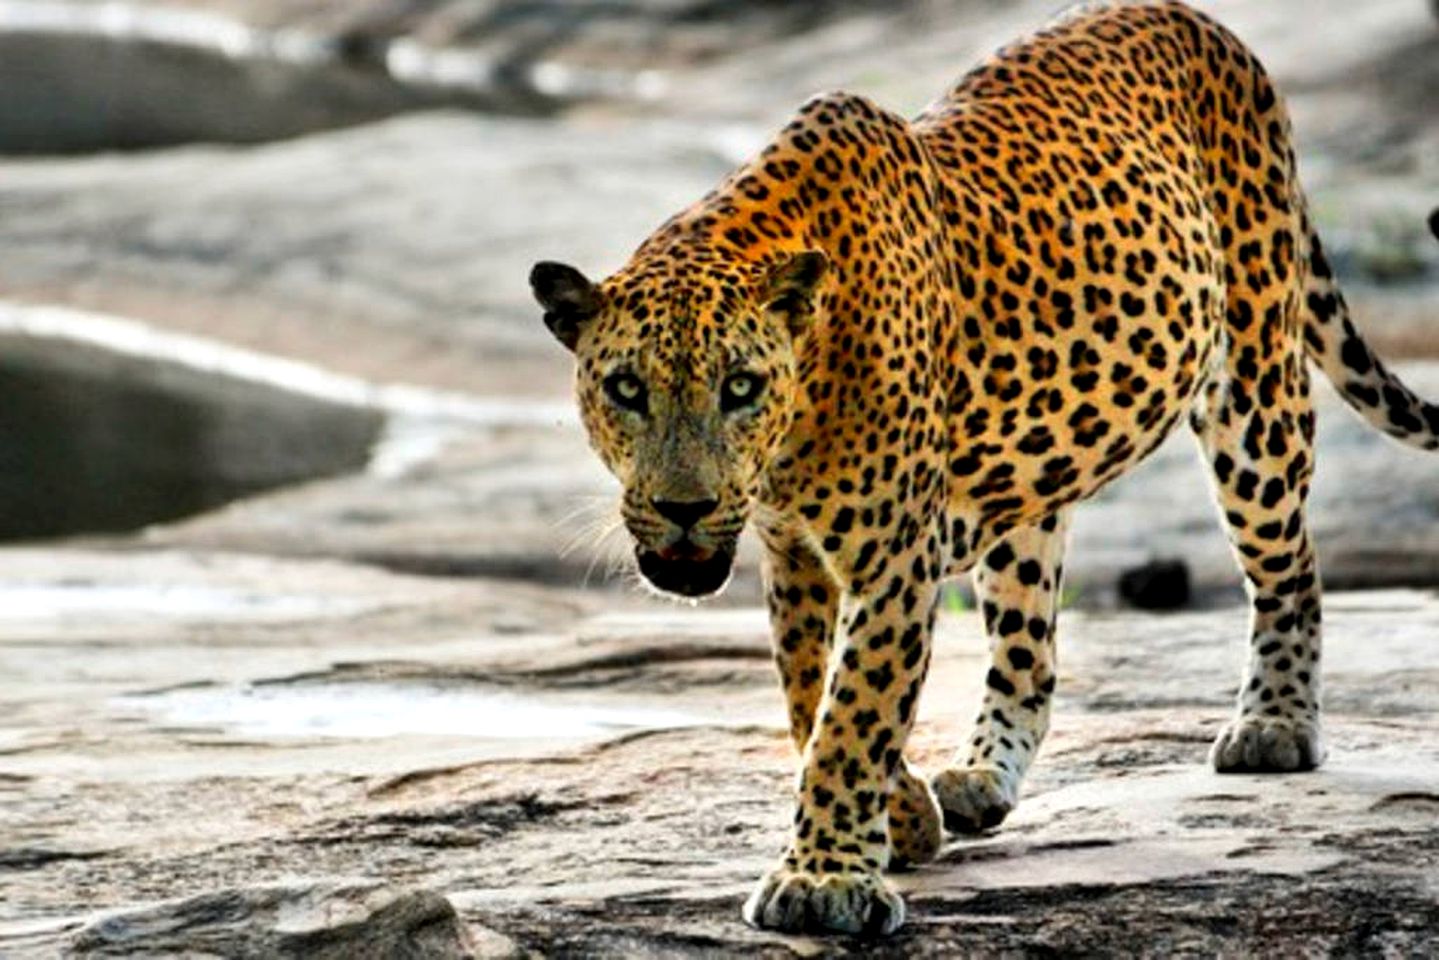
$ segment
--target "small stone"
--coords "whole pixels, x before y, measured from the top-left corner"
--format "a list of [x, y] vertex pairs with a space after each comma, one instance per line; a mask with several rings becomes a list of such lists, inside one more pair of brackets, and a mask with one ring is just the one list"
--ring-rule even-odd
[[1182, 608], [1188, 604], [1191, 596], [1189, 568], [1183, 560], [1172, 558], [1159, 558], [1151, 560], [1140, 566], [1122, 571], [1118, 583], [1118, 591], [1121, 598], [1133, 607], [1148, 610], [1172, 610]]
[[69, 946], [71, 955], [100, 957], [168, 955], [246, 957], [303, 957], [315, 960], [348, 960], [385, 957], [436, 960], [475, 956], [475, 942], [446, 897], [429, 890], [400, 888], [369, 881], [325, 881], [301, 884], [281, 884], [227, 889], [106, 915], [87, 924], [74, 935]]

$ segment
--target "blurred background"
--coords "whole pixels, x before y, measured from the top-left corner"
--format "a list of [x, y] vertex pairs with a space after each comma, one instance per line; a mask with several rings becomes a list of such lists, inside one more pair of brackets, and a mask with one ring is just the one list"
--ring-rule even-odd
[[[1054, 3], [946, 0], [784, 2], [689, 0], [380, 0], [359, 2], [196, 0], [169, 5], [0, 1], [0, 232], [7, 442], [0, 449], [0, 533], [12, 539], [139, 529], [315, 475], [350, 477], [148, 534], [168, 542], [359, 557], [415, 570], [605, 582], [624, 544], [566, 541], [602, 512], [605, 481], [578, 444], [568, 407], [569, 359], [544, 333], [524, 285], [534, 259], [560, 258], [602, 277], [667, 215], [693, 200], [753, 151], [809, 93], [838, 86], [862, 92], [903, 113], [914, 113], [979, 57], [1051, 15]], [[1417, 361], [1439, 355], [1439, 249], [1423, 223], [1439, 196], [1439, 31], [1422, 0], [1383, 0], [1202, 4], [1255, 48], [1289, 98], [1317, 220], [1366, 331], [1386, 357]], [[1319, 517], [1330, 569], [1343, 580], [1439, 579], [1439, 549], [1423, 535], [1423, 563], [1401, 544], [1354, 534], [1388, 518], [1401, 541], [1434, 514], [1439, 483], [1402, 493], [1331, 471], [1321, 476]], [[1202, 479], [1159, 471], [1095, 524], [1080, 524], [1074, 572], [1096, 600], [1116, 569], [1190, 545], [1192, 520], [1208, 521]], [[296, 369], [248, 369], [221, 345], [289, 359], [356, 380], [317, 386]], [[1199, 587], [1232, 581], [1218, 537], [1199, 537]], [[369, 396], [373, 383], [425, 388], [405, 398]], [[1320, 463], [1364, 457], [1323, 446]], [[1330, 511], [1355, 488], [1368, 504]], [[1336, 548], [1365, 554], [1352, 565]]]
[[[297, 873], [424, 884], [446, 892], [475, 932], [492, 925], [537, 951], [632, 953], [634, 931], [665, 927], [657, 952], [752, 944], [732, 908], [783, 833], [789, 765], [751, 543], [728, 595], [700, 611], [654, 602], [627, 575], [625, 536], [610, 524], [616, 489], [588, 449], [572, 408], [570, 356], [545, 332], [525, 282], [534, 260], [567, 260], [597, 279], [616, 268], [652, 229], [748, 158], [812, 92], [845, 87], [912, 115], [987, 53], [1046, 22], [1054, 0], [0, 0], [0, 887], [0, 955], [49, 956], [95, 909], [242, 886], [222, 910], [190, 909], [170, 927], [113, 922], [78, 942], [223, 954], [213, 940], [153, 940], [186, 924], [347, 902], [366, 917], [383, 900], [352, 887], [254, 891]], [[1064, 725], [1033, 776], [1038, 791], [1148, 770], [1195, 772], [1232, 696], [1245, 616], [1238, 582], [1191, 439], [1182, 429], [1147, 462], [1078, 510], [1067, 564]], [[1255, 50], [1289, 101], [1313, 213], [1364, 333], [1418, 391], [1439, 399], [1439, 246], [1424, 224], [1439, 199], [1439, 16], [1427, 0], [1199, 1]], [[1302, 895], [1224, 894], [1263, 915], [1190, 929], [1198, 944], [1229, 929], [1303, 933], [1357, 910], [1367, 931], [1409, 896], [1432, 918], [1432, 893], [1394, 892], [1391, 866], [1433, 850], [1433, 670], [1435, 603], [1424, 593], [1327, 595], [1341, 641], [1326, 653], [1342, 750], [1421, 780], [1352, 801], [1383, 830], [1354, 840], [1355, 862], [1387, 872], [1360, 882], [1328, 870]], [[1439, 459], [1393, 444], [1343, 410], [1323, 384], [1312, 522], [1328, 587], [1439, 586]], [[1116, 822], [1083, 797], [1025, 836], [1066, 856], [1076, 829], [1125, 843], [1123, 877], [1278, 875], [1327, 865], [1336, 817], [1316, 789], [1264, 807], [1206, 807], [1187, 821], [1136, 800]], [[1084, 890], [1115, 882], [1105, 851], [1079, 850], [1042, 900], [994, 901], [1013, 945], [1123, 953], [1195, 915], [1187, 890], [1124, 888], [1120, 925]], [[940, 763], [970, 716], [988, 657], [962, 585], [946, 598], [935, 672], [917, 740], [921, 762]], [[1028, 888], [1043, 871], [989, 846], [990, 882]], [[1278, 847], [1273, 830], [1240, 850], [1244, 829], [1311, 816]], [[1122, 612], [1125, 605], [1203, 608], [1158, 622]], [[1196, 778], [1178, 787], [1185, 808], [1222, 799]], [[374, 956], [383, 933], [360, 924], [361, 952]], [[674, 879], [661, 907], [634, 898]], [[1175, 858], [1176, 830], [1204, 834]], [[244, 940], [251, 953], [283, 954], [273, 941]], [[1047, 925], [1027, 941], [1015, 918]], [[1359, 940], [1314, 949], [1366, 953]], [[1274, 939], [1275, 956], [1306, 952]]]
[[[12, 540], [136, 530], [146, 542], [352, 558], [413, 571], [606, 584], [626, 551], [621, 539], [590, 536], [610, 488], [573, 427], [568, 356], [544, 333], [525, 286], [529, 264], [561, 258], [602, 277], [667, 215], [693, 200], [757, 148], [809, 93], [842, 86], [912, 114], [986, 52], [1046, 20], [1055, 3], [990, 0], [739, 0], [348, 0], [187, 0], [161, 7], [121, 2], [0, 2], [0, 328], [7, 405], [0, 415], [0, 535]], [[1439, 29], [1424, 0], [1225, 2], [1201, 3], [1255, 48], [1289, 99], [1317, 221], [1365, 330], [1386, 357], [1419, 363], [1439, 356], [1439, 247], [1423, 224], [1439, 197]], [[1338, 416], [1321, 448], [1317, 519], [1330, 581], [1347, 585], [1439, 581], [1439, 488], [1427, 467]], [[1196, 595], [1233, 595], [1234, 577], [1185, 438], [1177, 438], [1148, 469], [1081, 514], [1071, 571], [1082, 598], [1109, 603], [1118, 573], [1157, 555], [1189, 554]], [[159, 528], [245, 495], [332, 474], [340, 477]], [[752, 575], [735, 596], [753, 600]]]

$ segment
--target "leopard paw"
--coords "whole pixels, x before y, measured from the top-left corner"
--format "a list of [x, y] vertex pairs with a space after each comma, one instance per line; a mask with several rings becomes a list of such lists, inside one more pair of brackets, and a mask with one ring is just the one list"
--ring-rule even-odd
[[890, 847], [889, 869], [902, 870], [913, 865], [930, 861], [938, 855], [943, 841], [943, 834], [940, 808], [929, 786], [906, 766], [901, 766], [888, 801], [888, 816]]
[[832, 932], [883, 936], [893, 933], [904, 921], [904, 901], [892, 890], [878, 873], [856, 872], [819, 874], [783, 866], [772, 871], [762, 878], [743, 907], [743, 918], [753, 927], [795, 933], [803, 932], [820, 933]]
[[974, 834], [999, 825], [1016, 804], [1016, 790], [1011, 780], [1004, 772], [992, 767], [949, 768], [936, 775], [932, 784], [943, 814], [943, 826], [952, 833]]
[[1289, 772], [1313, 769], [1324, 760], [1325, 751], [1318, 722], [1314, 719], [1242, 715], [1222, 729], [1211, 751], [1211, 761], [1217, 772]]

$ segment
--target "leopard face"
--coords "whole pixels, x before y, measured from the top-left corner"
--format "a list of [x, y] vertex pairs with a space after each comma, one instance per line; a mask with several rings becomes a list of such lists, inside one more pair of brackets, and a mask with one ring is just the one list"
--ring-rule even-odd
[[718, 593], [729, 580], [739, 535], [749, 518], [766, 467], [789, 426], [796, 378], [796, 345], [808, 325], [812, 292], [824, 273], [826, 260], [819, 254], [800, 254], [768, 269], [737, 263], [636, 263], [602, 283], [593, 285], [576, 269], [555, 263], [537, 264], [530, 279], [550, 329], [577, 357], [577, 399], [590, 444], [623, 488], [620, 513], [633, 542], [638, 571], [650, 585], [666, 593], [697, 598]]

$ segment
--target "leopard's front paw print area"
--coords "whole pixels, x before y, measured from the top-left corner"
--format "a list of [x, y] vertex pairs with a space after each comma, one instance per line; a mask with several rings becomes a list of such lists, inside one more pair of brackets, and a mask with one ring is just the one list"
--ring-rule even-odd
[[1012, 779], [994, 767], [965, 767], [948, 769], [939, 773], [933, 780], [933, 787], [943, 813], [943, 826], [952, 833], [974, 834], [998, 825], [1016, 805], [1016, 793]]
[[1314, 769], [1324, 760], [1325, 751], [1319, 726], [1313, 719], [1260, 716], [1241, 716], [1223, 728], [1211, 750], [1211, 760], [1217, 772], [1290, 772]]
[[745, 921], [755, 927], [793, 933], [843, 933], [881, 936], [891, 934], [903, 923], [904, 902], [877, 873], [855, 872], [820, 874], [782, 867], [772, 871], [763, 878], [744, 905], [743, 914]]
[[914, 865], [930, 861], [938, 855], [943, 841], [943, 833], [940, 808], [928, 784], [908, 769], [900, 769], [888, 802], [888, 823], [891, 851], [889, 866], [890, 870], [902, 870]]

